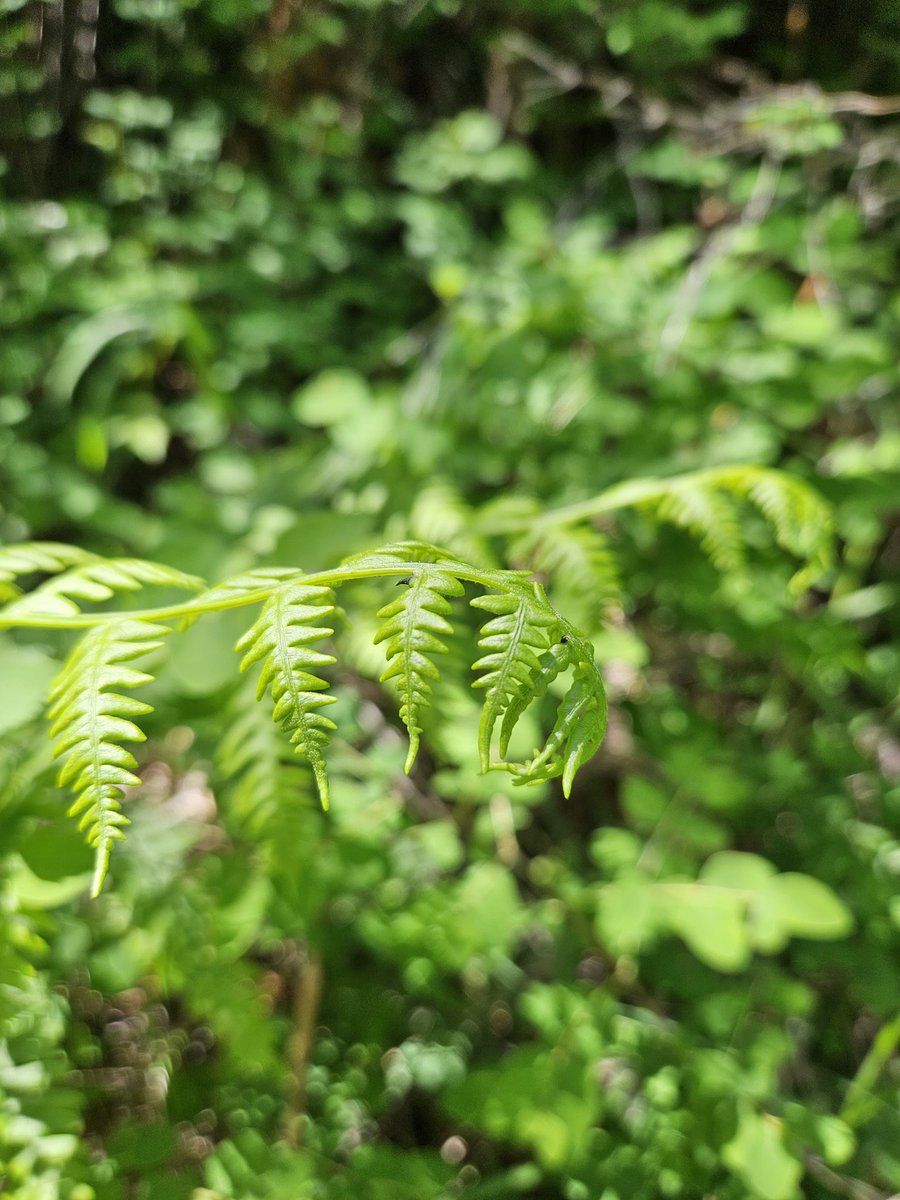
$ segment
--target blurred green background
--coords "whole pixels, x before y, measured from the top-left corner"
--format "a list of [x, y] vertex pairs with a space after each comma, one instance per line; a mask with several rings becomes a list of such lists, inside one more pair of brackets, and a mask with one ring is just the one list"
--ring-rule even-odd
[[[404, 739], [369, 640], [384, 589], [362, 590], [341, 634], [332, 813], [318, 812], [308, 777], [238, 681], [231, 646], [247, 621], [220, 615], [187, 631], [160, 675], [129, 836], [99, 901], [84, 899], [88, 859], [56, 785], [39, 709], [69, 639], [44, 632], [0, 638], [0, 1194], [22, 1200], [431, 1200], [883, 1199], [900, 1190], [900, 732], [897, 727], [900, 414], [897, 398], [900, 13], [896, 0], [319, 0], [0, 0], [0, 542], [52, 538], [106, 553], [144, 555], [215, 579], [260, 563], [320, 568], [393, 537], [421, 537], [474, 560], [536, 569], [556, 602], [593, 637], [612, 698], [609, 738], [565, 802], [555, 784], [522, 791], [476, 771], [477, 698], [452, 654], [415, 773], [403, 777]], [[535, 519], [624, 482], [751, 462], [813, 484], [833, 507], [838, 559], [799, 594], [761, 516], [706, 489], [687, 490], [678, 509], [630, 507], [536, 533]], [[715, 554], [737, 520], [744, 554]]]

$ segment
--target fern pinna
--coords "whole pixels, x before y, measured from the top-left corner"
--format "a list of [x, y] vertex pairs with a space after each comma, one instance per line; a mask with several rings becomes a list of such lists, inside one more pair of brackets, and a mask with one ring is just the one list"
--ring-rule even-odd
[[54, 754], [65, 758], [59, 777], [60, 786], [69, 786], [76, 797], [70, 808], [95, 851], [93, 894], [98, 892], [106, 872], [113, 843], [123, 837], [122, 827], [128, 821], [121, 811], [122, 789], [141, 783], [133, 772], [137, 765], [133, 755], [120, 744], [124, 741], [144, 741], [144, 734], [132, 719], [152, 712], [152, 706], [123, 693], [151, 681], [152, 676], [127, 664], [159, 646], [170, 628], [149, 621], [122, 619], [96, 626], [81, 639], [51, 688], [48, 716], [53, 723], [50, 735], [55, 738]]
[[[405, 770], [411, 770], [423, 731], [422, 717], [438, 674], [435, 658], [446, 652], [452, 602], [472, 590], [471, 605], [491, 614], [481, 632], [476, 684], [485, 694], [478, 746], [482, 769], [510, 770], [518, 782], [539, 782], [561, 774], [567, 795], [575, 770], [598, 748], [605, 729], [605, 697], [591, 647], [550, 604], [542, 588], [525, 572], [476, 567], [424, 543], [400, 543], [351, 559], [334, 570], [308, 575], [286, 569], [266, 569], [227, 580], [183, 602], [124, 612], [83, 611], [84, 602], [106, 601], [115, 590], [131, 591], [146, 584], [195, 589], [199, 582], [192, 576], [140, 560], [104, 560], [67, 554], [37, 544], [0, 550], [0, 572], [7, 563], [8, 575], [52, 575], [28, 594], [15, 593], [0, 613], [0, 628], [86, 629], [52, 688], [50, 713], [57, 754], [63, 758], [59, 782], [76, 793], [72, 808], [96, 853], [93, 892], [103, 884], [113, 843], [123, 837], [122, 795], [139, 783], [135, 760], [123, 743], [144, 740], [136, 720], [152, 709], [129, 693], [153, 677], [132, 663], [157, 647], [176, 622], [184, 626], [207, 613], [259, 604], [258, 617], [237, 643], [242, 671], [259, 664], [257, 699], [271, 695], [274, 719], [313, 774], [323, 808], [329, 804], [326, 746], [335, 724], [322, 711], [335, 701], [323, 672], [337, 660], [323, 645], [335, 633], [335, 588], [360, 580], [381, 578], [403, 588], [379, 612], [381, 623], [374, 640], [385, 645], [386, 666], [381, 680], [396, 692], [410, 741]], [[530, 703], [544, 694], [552, 679], [571, 666], [572, 682], [547, 743], [524, 762], [507, 761], [511, 733]], [[496, 757], [492, 745], [498, 723], [502, 725]], [[585, 720], [586, 688], [593, 720]]]
[[242, 671], [259, 661], [263, 663], [257, 689], [257, 700], [270, 691], [274, 704], [274, 718], [309, 764], [313, 772], [323, 808], [328, 809], [329, 789], [324, 753], [329, 733], [337, 726], [319, 710], [335, 702], [335, 697], [323, 694], [330, 685], [313, 671], [336, 662], [335, 657], [312, 648], [311, 644], [329, 637], [335, 630], [320, 623], [336, 612], [331, 588], [291, 581], [277, 587], [265, 604], [256, 622], [238, 642], [237, 649], [245, 652], [240, 665]]
[[447, 598], [461, 596], [465, 590], [461, 582], [451, 574], [436, 569], [410, 576], [401, 595], [379, 611], [378, 616], [385, 620], [375, 636], [376, 644], [385, 641], [388, 665], [381, 677], [381, 681], [395, 680], [400, 696], [400, 715], [408, 731], [409, 745], [405, 768], [409, 772], [416, 758], [422, 731], [420, 720], [422, 712], [428, 705], [433, 682], [439, 678], [439, 671], [432, 659], [433, 654], [447, 654], [447, 648], [438, 635], [452, 635], [453, 629], [446, 617], [452, 610]]

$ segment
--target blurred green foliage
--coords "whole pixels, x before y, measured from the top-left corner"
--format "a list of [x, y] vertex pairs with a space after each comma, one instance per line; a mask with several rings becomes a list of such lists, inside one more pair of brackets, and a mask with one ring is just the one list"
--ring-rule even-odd
[[[607, 744], [564, 801], [555, 783], [527, 792], [476, 770], [477, 704], [453, 646], [416, 770], [405, 780], [403, 736], [377, 684], [385, 656], [373, 648], [375, 588], [348, 614], [329, 818], [318, 812], [308, 778], [234, 680], [230, 647], [244, 626], [225, 614], [192, 627], [152, 688], [155, 714], [130, 812], [133, 828], [100, 901], [85, 900], [91, 865], [56, 785], [38, 711], [68, 640], [49, 632], [0, 639], [0, 1191], [19, 1200], [318, 1200], [419, 1198], [872, 1200], [900, 1190], [898, 580], [898, 182], [896, 6], [668, 0], [322, 0], [110, 0], [103, 4], [0, 0], [0, 465], [0, 539], [50, 538], [220, 578], [260, 562], [320, 569], [388, 537], [421, 537], [474, 560], [537, 568], [594, 639], [613, 700]], [[685, 517], [636, 505], [539, 526], [617, 485], [749, 462], [815, 485], [833, 507], [839, 560], [798, 597], [788, 587], [794, 567], [751, 508], [730, 516], [708, 493], [689, 510], [724, 528], [739, 519], [744, 562], [710, 564]], [[524, 754], [552, 724], [553, 692], [524, 734]], [[233, 749], [252, 745], [252, 772]]]

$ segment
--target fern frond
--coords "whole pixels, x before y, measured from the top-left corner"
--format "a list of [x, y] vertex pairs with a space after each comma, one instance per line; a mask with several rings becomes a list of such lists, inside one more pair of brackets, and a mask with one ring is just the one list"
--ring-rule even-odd
[[820, 495], [802, 481], [784, 472], [772, 469], [746, 467], [722, 474], [722, 480], [756, 506], [770, 524], [778, 545], [806, 563], [794, 576], [791, 583], [793, 591], [802, 590], [830, 567], [833, 553], [833, 522], [830, 509]]
[[744, 566], [743, 541], [737, 512], [733, 499], [727, 494], [706, 485], [706, 480], [687, 476], [669, 482], [658, 498], [646, 502], [643, 506], [651, 508], [659, 519], [669, 521], [694, 536], [716, 567], [723, 572], [736, 572]]
[[436, 482], [425, 487], [418, 494], [409, 517], [409, 528], [413, 536], [425, 543], [448, 548], [466, 562], [481, 565], [491, 565], [493, 559], [486, 542], [475, 530], [475, 516], [473, 511], [453, 486], [445, 482]]
[[609, 609], [620, 597], [621, 587], [616, 556], [606, 535], [593, 525], [563, 526], [548, 530], [537, 529], [512, 542], [509, 552], [514, 561], [528, 562], [535, 571], [547, 577], [549, 584], [581, 602], [586, 625], [598, 626]]
[[[122, 793], [137, 782], [134, 758], [122, 743], [144, 738], [135, 719], [152, 710], [127, 692], [151, 679], [149, 675], [126, 664], [156, 647], [174, 619], [187, 623], [202, 615], [261, 603], [260, 615], [236, 646], [242, 654], [241, 670], [260, 662], [256, 699], [271, 694], [274, 722], [288, 732], [292, 763], [302, 758], [310, 765], [323, 808], [330, 802], [324, 751], [334, 724], [322, 710], [335, 701], [319, 669], [336, 661], [315, 644], [332, 635], [336, 608], [333, 589], [344, 583], [380, 578], [402, 583], [404, 591], [380, 610], [375, 643], [386, 642], [387, 665], [381, 679], [394, 683], [409, 736], [408, 771], [414, 762], [422, 731], [422, 716], [439, 675], [435, 657], [448, 651], [450, 600], [463, 596], [468, 584], [483, 590], [471, 603], [491, 615], [480, 632], [477, 687], [485, 690], [477, 743], [482, 770], [491, 769], [491, 745], [498, 725], [501, 758], [506, 754], [513, 730], [530, 702], [543, 695], [559, 673], [574, 664], [584, 690], [603, 688], [598, 676], [591, 677], [566, 642], [573, 627], [555, 612], [528, 571], [511, 571], [474, 565], [426, 542], [400, 542], [348, 560], [335, 569], [306, 576], [293, 568], [267, 568], [243, 573], [183, 601], [133, 612], [82, 613], [80, 604], [108, 600], [115, 591], [131, 591], [148, 584], [197, 588], [202, 581], [179, 571], [134, 559], [108, 560], [39, 544], [0, 551], [0, 563], [10, 583], [15, 574], [57, 572], [57, 576], [0, 612], [0, 623], [7, 627], [88, 628], [53, 685], [50, 714], [56, 754], [65, 758], [59, 779], [76, 793], [72, 808], [96, 853], [95, 895], [103, 882], [112, 844], [123, 836]], [[221, 747], [225, 772], [234, 780], [247, 814], [272, 808], [273, 791], [265, 776], [285, 777], [284, 760], [267, 740], [264, 747], [245, 715], [237, 717]], [[567, 786], [588, 745], [597, 745], [596, 712], [590, 722], [577, 688], [560, 714], [549, 745], [529, 765], [493, 764], [516, 773], [523, 782], [562, 773]]]
[[479, 725], [478, 746], [482, 771], [490, 769], [490, 751], [494, 728], [509, 706], [520, 701], [522, 691], [531, 689], [535, 678], [541, 671], [541, 655], [547, 650], [553, 637], [561, 628], [560, 620], [547, 603], [539, 586], [532, 584], [532, 588], [474, 597], [470, 605], [496, 614], [482, 627], [479, 648], [487, 652], [473, 664], [473, 669], [487, 672], [473, 685], [486, 691]]
[[381, 676], [381, 681], [396, 680], [401, 702], [400, 715], [409, 733], [409, 748], [404, 769], [409, 773], [415, 760], [422, 731], [419, 715], [429, 702], [431, 682], [439, 679], [439, 672], [432, 659], [433, 654], [447, 654], [447, 647], [438, 636], [452, 634], [453, 629], [446, 617], [452, 609], [446, 598], [464, 595], [464, 587], [453, 575], [437, 570], [427, 572], [419, 570], [412, 575], [400, 596], [379, 611], [378, 617], [384, 620], [374, 639], [376, 644], [387, 641], [386, 653], [389, 664]]
[[245, 655], [240, 664], [242, 672], [258, 661], [263, 663], [257, 687], [258, 699], [269, 691], [274, 702], [274, 719], [290, 735], [290, 740], [312, 769], [323, 808], [328, 809], [329, 790], [324, 750], [334, 723], [318, 710], [336, 701], [334, 697], [322, 694], [329, 685], [313, 671], [336, 661], [334, 657], [312, 648], [310, 644], [330, 636], [335, 630], [320, 623], [335, 614], [334, 594], [330, 588], [289, 581], [276, 589], [265, 603], [256, 622], [237, 644], [237, 650]]
[[18, 596], [21, 592], [15, 585], [15, 580], [20, 576], [32, 574], [56, 574], [72, 566], [92, 560], [97, 557], [84, 550], [63, 544], [48, 542], [17, 543], [0, 549], [0, 601]]
[[122, 740], [143, 741], [146, 737], [132, 719], [152, 712], [152, 706], [121, 693], [152, 681], [152, 676], [126, 664], [158, 647], [170, 628], [149, 622], [124, 619], [95, 626], [80, 640], [51, 688], [48, 718], [53, 722], [51, 734], [56, 740], [53, 754], [64, 757], [58, 785], [70, 787], [77, 796], [68, 813], [80, 817], [79, 826], [95, 851], [95, 868], [91, 895], [97, 896], [107, 871], [112, 844], [123, 837], [122, 828], [128, 821], [121, 811], [122, 789], [140, 783], [133, 771], [136, 765], [133, 755], [121, 745]]
[[[535, 537], [534, 525], [545, 536], [564, 528], [572, 528], [599, 515], [629, 508], [644, 510], [658, 518], [674, 522], [696, 538], [717, 567], [724, 571], [740, 571], [745, 559], [738, 501], [746, 501], [756, 506], [770, 524], [777, 543], [804, 563], [792, 579], [792, 590], [800, 590], [828, 569], [833, 557], [833, 525], [830, 508], [810, 485], [784, 471], [753, 465], [732, 465], [698, 470], [669, 478], [632, 480], [614, 486], [593, 497], [520, 524]], [[499, 531], [510, 533], [509, 523]]]
[[608, 713], [607, 702], [602, 677], [594, 664], [590, 646], [576, 635], [570, 634], [570, 659], [575, 663], [572, 684], [558, 706], [555, 724], [543, 748], [525, 765], [510, 765], [517, 782], [524, 784], [538, 782], [561, 775], [564, 796], [569, 797], [575, 775], [580, 767], [594, 755], [605, 735]]
[[256, 700], [254, 683], [248, 679], [235, 692], [228, 705], [225, 728], [216, 750], [215, 760], [218, 776], [228, 784], [229, 809], [253, 836], [258, 837], [283, 803], [299, 791], [306, 792], [306, 773], [298, 757], [273, 721], [271, 712]]
[[117, 591], [137, 591], [147, 585], [164, 586], [196, 591], [204, 586], [204, 580], [174, 568], [145, 560], [129, 558], [109, 559], [96, 558], [52, 578], [8, 606], [5, 616], [40, 613], [50, 615], [70, 616], [80, 613], [82, 602], [101, 602], [112, 598]]

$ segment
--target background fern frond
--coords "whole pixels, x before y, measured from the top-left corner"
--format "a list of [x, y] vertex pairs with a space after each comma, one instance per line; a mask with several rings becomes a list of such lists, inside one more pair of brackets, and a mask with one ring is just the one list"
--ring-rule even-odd
[[409, 747], [405, 767], [407, 774], [411, 769], [417, 754], [422, 727], [420, 723], [420, 712], [428, 705], [432, 682], [439, 679], [439, 671], [433, 661], [433, 654], [447, 654], [447, 647], [439, 635], [452, 635], [453, 629], [446, 616], [452, 610], [447, 598], [464, 595], [464, 586], [451, 574], [435, 570], [415, 572], [397, 598], [379, 611], [378, 616], [384, 620], [374, 639], [376, 644], [387, 641], [386, 653], [389, 664], [381, 676], [381, 681], [396, 680], [401, 702], [400, 715], [409, 733]]
[[533, 569], [546, 577], [555, 594], [559, 591], [581, 604], [581, 616], [573, 618], [579, 623], [592, 627], [599, 625], [611, 606], [620, 599], [621, 585], [616, 557], [608, 538], [602, 531], [591, 525], [558, 527], [551, 530], [538, 529], [525, 534], [510, 545], [510, 555], [514, 561], [528, 563]]
[[196, 591], [204, 587], [204, 581], [198, 577], [168, 566], [140, 559], [129, 558], [109, 559], [95, 558], [48, 580], [33, 591], [13, 602], [6, 611], [7, 615], [31, 613], [42, 613], [64, 616], [79, 614], [83, 602], [101, 602], [110, 599], [118, 591], [137, 591], [147, 585], [170, 587]]
[[417, 496], [409, 517], [409, 527], [412, 537], [428, 544], [445, 547], [464, 561], [479, 565], [492, 565], [494, 560], [486, 542], [477, 532], [474, 512], [455, 488], [444, 480], [424, 487]]
[[829, 505], [808, 483], [779, 469], [751, 465], [731, 465], [704, 469], [665, 479], [637, 479], [614, 486], [594, 497], [539, 516], [531, 528], [523, 522], [526, 536], [547, 538], [578, 528], [596, 516], [629, 508], [642, 510], [659, 519], [673, 522], [697, 539], [716, 567], [725, 572], [740, 571], [745, 562], [744, 543], [740, 525], [740, 502], [749, 502], [764, 515], [779, 545], [801, 560], [803, 564], [792, 580], [792, 588], [799, 591], [828, 569], [833, 557], [833, 524]]
[[790, 584], [795, 591], [806, 587], [830, 567], [833, 554], [833, 521], [830, 508], [818, 493], [803, 482], [785, 472], [761, 467], [745, 467], [720, 471], [719, 477], [723, 484], [732, 488], [756, 506], [769, 523], [779, 546], [804, 561], [804, 565], [794, 576]]
[[670, 522], [683, 529], [695, 538], [716, 567], [724, 573], [739, 571], [744, 565], [743, 541], [738, 514], [733, 498], [728, 494], [708, 485], [705, 479], [692, 476], [670, 481], [658, 497], [644, 502], [643, 507], [650, 508], [659, 519]]
[[242, 671], [259, 661], [263, 664], [257, 687], [258, 699], [269, 691], [274, 702], [274, 718], [287, 732], [298, 753], [302, 754], [312, 769], [323, 808], [328, 809], [329, 790], [324, 751], [330, 732], [336, 725], [319, 710], [335, 701], [334, 697], [323, 694], [329, 685], [313, 671], [336, 662], [334, 657], [312, 648], [310, 644], [330, 636], [334, 630], [321, 624], [335, 613], [334, 595], [330, 588], [290, 582], [276, 589], [264, 605], [258, 619], [238, 643], [236, 649], [244, 654], [241, 664]]
[[479, 727], [478, 743], [482, 771], [490, 769], [490, 747], [495, 726], [510, 705], [520, 703], [523, 692], [530, 692], [542, 666], [540, 657], [548, 648], [555, 632], [560, 628], [560, 620], [546, 602], [540, 603], [542, 596], [536, 584], [534, 592], [526, 590], [478, 596], [471, 601], [472, 606], [496, 614], [482, 627], [479, 648], [487, 652], [473, 664], [473, 669], [487, 672], [473, 684], [486, 690]]
[[95, 868], [91, 895], [97, 895], [107, 872], [112, 844], [123, 837], [122, 828], [128, 821], [121, 811], [122, 789], [140, 783], [133, 771], [136, 765], [133, 755], [121, 745], [122, 741], [144, 741], [145, 735], [132, 719], [151, 712], [153, 707], [122, 692], [152, 681], [152, 676], [127, 664], [159, 646], [170, 628], [158, 624], [124, 619], [95, 626], [80, 640], [51, 688], [49, 718], [53, 722], [51, 734], [56, 740], [53, 754], [64, 758], [58, 784], [70, 787], [77, 797], [68, 812], [80, 818], [79, 823], [95, 853]]
[[228, 785], [229, 809], [251, 837], [258, 838], [280, 808], [288, 799], [288, 793], [307, 792], [308, 774], [290, 745], [272, 719], [271, 711], [256, 701], [255, 684], [248, 677], [235, 691], [228, 705], [225, 729], [217, 745], [215, 759], [217, 773]]

